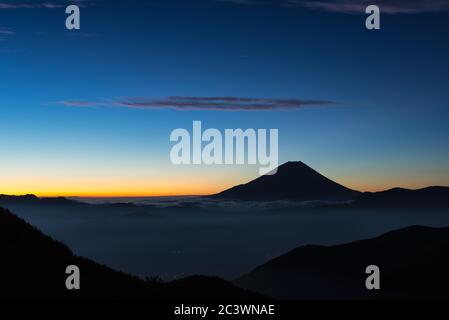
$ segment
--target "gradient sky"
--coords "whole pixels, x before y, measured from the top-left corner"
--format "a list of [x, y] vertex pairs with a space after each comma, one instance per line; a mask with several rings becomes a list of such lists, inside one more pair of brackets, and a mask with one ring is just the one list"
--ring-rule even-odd
[[[397, 186], [414, 188], [432, 185], [449, 185], [449, 59], [449, 1], [374, 1], [382, 10], [381, 31], [368, 31], [365, 27], [364, 1], [252, 1], [248, 0], [74, 1], [10, 1], [0, 0], [0, 193], [13, 194], [104, 196], [207, 194], [250, 180], [258, 175], [258, 166], [173, 166], [169, 160], [170, 132], [176, 128], [191, 128], [193, 120], [201, 120], [206, 128], [279, 128], [280, 162], [300, 160], [336, 181], [358, 190], [379, 190]], [[167, 103], [172, 96], [292, 99], [300, 101], [328, 101], [334, 103], [301, 106], [292, 110], [283, 110], [275, 105], [269, 110], [235, 110], [233, 103], [223, 106], [226, 112], [207, 107], [197, 110], [153, 106], [155, 100]], [[81, 31], [65, 30], [65, 4], [81, 3]], [[146, 102], [137, 109], [135, 99]]]

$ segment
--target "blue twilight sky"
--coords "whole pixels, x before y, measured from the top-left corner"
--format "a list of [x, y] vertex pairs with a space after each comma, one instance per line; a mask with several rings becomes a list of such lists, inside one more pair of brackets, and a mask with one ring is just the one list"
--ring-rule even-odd
[[[449, 59], [449, 0], [408, 1], [392, 0], [370, 1], [381, 8], [381, 30], [369, 31], [365, 27], [367, 1], [332, 0], [314, 1], [290, 0], [195, 0], [126, 1], [0, 0], [0, 193], [35, 193], [39, 195], [127, 195], [200, 194], [211, 193], [256, 177], [259, 166], [173, 166], [170, 161], [170, 132], [176, 128], [191, 128], [193, 120], [201, 120], [204, 128], [278, 128], [280, 161], [301, 160], [336, 181], [360, 190], [378, 190], [396, 186], [416, 188], [431, 185], [449, 185]], [[230, 98], [277, 99], [267, 110], [240, 110]], [[69, 31], [65, 29], [65, 7], [73, 2], [81, 6], [81, 30]], [[184, 110], [168, 97], [190, 97], [192, 105], [201, 101], [201, 107]], [[278, 106], [279, 99], [292, 99], [296, 106], [287, 110]], [[220, 105], [226, 112], [213, 107], [214, 97], [227, 97]]]

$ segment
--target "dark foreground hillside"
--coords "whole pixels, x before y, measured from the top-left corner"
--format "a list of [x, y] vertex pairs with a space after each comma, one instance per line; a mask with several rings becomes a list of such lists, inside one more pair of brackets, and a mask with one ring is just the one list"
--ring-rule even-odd
[[[74, 256], [69, 248], [45, 235], [8, 211], [0, 208], [0, 299], [8, 298], [13, 299], [23, 298], [40, 299], [56, 298], [61, 299], [84, 299], [88, 298], [125, 299], [198, 300], [207, 301], [221, 299], [245, 300], [264, 299], [260, 295], [241, 289], [221, 279], [201, 276], [191, 277], [168, 283], [163, 283], [156, 281], [145, 281], [120, 272], [115, 271], [85, 258]], [[80, 268], [81, 290], [71, 291], [67, 290], [65, 286], [66, 275], [65, 270], [68, 265], [75, 265]]]
[[[449, 299], [449, 228], [432, 228], [415, 226], [387, 233], [377, 238], [340, 245], [326, 247], [322, 246], [304, 246], [293, 250], [257, 268], [234, 282], [240, 286], [283, 299]], [[377, 265], [380, 269], [380, 290], [368, 291], [365, 286], [366, 275], [365, 270], [368, 265]]]

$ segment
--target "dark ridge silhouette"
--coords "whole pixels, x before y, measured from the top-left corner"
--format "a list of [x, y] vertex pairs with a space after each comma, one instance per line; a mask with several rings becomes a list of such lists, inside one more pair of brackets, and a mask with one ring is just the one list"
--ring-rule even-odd
[[25, 195], [0, 195], [0, 202], [5, 203], [34, 203], [41, 200], [38, 197], [32, 194], [29, 194]]
[[287, 162], [279, 167], [277, 173], [273, 175], [264, 175], [248, 183], [234, 187], [212, 196], [212, 198], [251, 201], [295, 200], [298, 201], [311, 201], [315, 200], [326, 201], [343, 201], [355, 199], [359, 192], [345, 187], [327, 178], [301, 162]]
[[79, 205], [84, 203], [73, 200], [68, 199], [64, 197], [54, 197], [52, 198], [48, 197], [40, 198], [32, 194], [26, 195], [0, 195], [0, 203], [5, 204], [49, 204], [72, 205]]
[[[326, 247], [322, 246], [302, 246], [274, 259], [235, 281], [239, 286], [270, 295], [276, 298], [289, 299], [449, 299], [449, 227], [443, 228], [432, 228], [415, 226], [387, 233], [374, 239], [358, 241], [347, 244]], [[365, 270], [368, 265], [376, 265], [381, 269], [380, 290], [368, 291], [365, 286], [366, 275]]]
[[[251, 300], [268, 300], [264, 296], [241, 289], [219, 278], [200, 276], [190, 277], [177, 281], [166, 283], [154, 279], [146, 281], [121, 272], [116, 271], [85, 258], [75, 256], [67, 246], [50, 238], [6, 210], [0, 208], [0, 299], [145, 299], [168, 300], [181, 300], [185, 301], [194, 300], [208, 301], [224, 299]], [[81, 290], [75, 291], [70, 291], [65, 288], [66, 275], [65, 270], [68, 265], [77, 265], [81, 271]]]
[[429, 187], [421, 189], [413, 190], [398, 188], [391, 189], [385, 191], [372, 193], [368, 192], [361, 194], [354, 203], [350, 204], [351, 207], [360, 208], [396, 208], [419, 209], [449, 208], [449, 187]]

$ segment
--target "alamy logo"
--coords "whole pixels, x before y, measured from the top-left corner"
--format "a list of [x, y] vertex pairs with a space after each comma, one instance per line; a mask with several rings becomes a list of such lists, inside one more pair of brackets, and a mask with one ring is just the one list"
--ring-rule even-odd
[[366, 268], [365, 273], [369, 275], [365, 281], [365, 285], [368, 290], [379, 290], [380, 288], [380, 270], [378, 266], [374, 265], [370, 265]]
[[80, 288], [80, 270], [78, 266], [74, 265], [68, 265], [65, 271], [68, 276], [65, 283], [67, 289], [70, 290], [79, 290]]
[[80, 28], [80, 10], [78, 6], [76, 5], [71, 5], [66, 8], [66, 14], [71, 14], [67, 17], [66, 22], [66, 28], [69, 30], [79, 30]]
[[[181, 128], [176, 129], [171, 132], [170, 141], [176, 143], [172, 148], [170, 154], [171, 162], [176, 165], [224, 165], [238, 165], [249, 164], [253, 165], [258, 164], [260, 165], [259, 171], [260, 175], [271, 174], [275, 174], [278, 166], [278, 129], [269, 129], [269, 139], [268, 134], [267, 129], [246, 129], [245, 131], [241, 129], [224, 129], [224, 135], [217, 129], [210, 128], [202, 132], [202, 121], [193, 121], [192, 136], [188, 130]], [[267, 138], [269, 141], [269, 146], [267, 146]]]
[[365, 22], [365, 25], [368, 30], [379, 30], [380, 28], [380, 10], [378, 6], [374, 5], [371, 5], [366, 8], [365, 12], [366, 14], [370, 14], [367, 18]]

